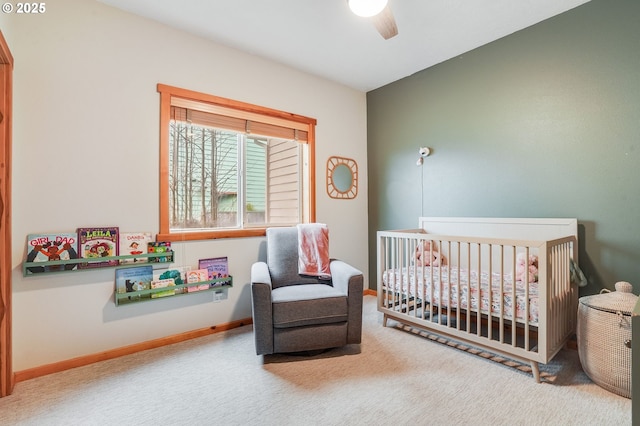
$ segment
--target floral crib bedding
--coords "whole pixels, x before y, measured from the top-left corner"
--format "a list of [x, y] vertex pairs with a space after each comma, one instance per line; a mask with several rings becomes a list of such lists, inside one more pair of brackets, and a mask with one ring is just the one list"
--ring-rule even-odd
[[[515, 298], [513, 288], [513, 280], [511, 274], [492, 273], [491, 284], [491, 290], [489, 290], [489, 273], [483, 271], [479, 273], [474, 270], [469, 271], [455, 267], [443, 266], [427, 266], [385, 270], [382, 279], [384, 290], [396, 293], [400, 292], [405, 295], [416, 298], [436, 306], [466, 309], [476, 312], [480, 311], [485, 314], [490, 314], [508, 319], [513, 319], [513, 309], [515, 301], [516, 322], [524, 322], [528, 306], [528, 318], [530, 325], [537, 325], [539, 316], [538, 301], [538, 282], [530, 282], [528, 286], [524, 282], [516, 279]], [[502, 283], [502, 308], [501, 305], [501, 281]]]

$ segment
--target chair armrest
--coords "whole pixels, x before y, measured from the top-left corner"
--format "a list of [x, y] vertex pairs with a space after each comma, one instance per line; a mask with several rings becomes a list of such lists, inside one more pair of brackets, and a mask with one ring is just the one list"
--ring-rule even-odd
[[266, 262], [256, 262], [252, 265], [251, 272], [251, 283], [261, 283], [268, 284], [271, 288], [271, 278], [268, 267]]
[[363, 275], [361, 271], [343, 261], [333, 259], [330, 264], [330, 266], [332, 281], [334, 287], [349, 297], [355, 292], [361, 298], [363, 294]]
[[272, 315], [271, 284], [271, 279], [266, 262], [257, 262], [252, 265], [251, 272], [251, 287], [252, 309], [254, 335], [256, 351], [257, 355], [273, 353], [274, 348], [273, 339], [273, 319]]
[[362, 325], [363, 303], [364, 278], [361, 271], [342, 261], [338, 260], [332, 260], [330, 264], [332, 279], [332, 283], [335, 288], [346, 294], [348, 306], [347, 335], [347, 344], [353, 343], [357, 344], [361, 343]]

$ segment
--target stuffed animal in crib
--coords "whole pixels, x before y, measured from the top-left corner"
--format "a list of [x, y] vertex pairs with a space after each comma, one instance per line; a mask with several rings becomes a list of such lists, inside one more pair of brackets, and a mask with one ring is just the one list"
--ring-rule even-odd
[[530, 283], [538, 281], [538, 257], [535, 255], [529, 255], [528, 262], [524, 253], [520, 253], [517, 255], [516, 266], [516, 281], [525, 281], [525, 272], [528, 268], [528, 279]]
[[437, 247], [432, 241], [428, 240], [419, 242], [416, 248], [415, 256], [418, 266], [437, 266], [446, 265], [446, 258], [442, 254], [438, 252]]

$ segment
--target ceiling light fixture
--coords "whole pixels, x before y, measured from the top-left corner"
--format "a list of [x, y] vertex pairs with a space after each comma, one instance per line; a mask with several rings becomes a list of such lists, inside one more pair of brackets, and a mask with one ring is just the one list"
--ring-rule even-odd
[[374, 16], [378, 14], [387, 6], [388, 0], [346, 0], [349, 6], [353, 13], [359, 16], [364, 17], [369, 17]]

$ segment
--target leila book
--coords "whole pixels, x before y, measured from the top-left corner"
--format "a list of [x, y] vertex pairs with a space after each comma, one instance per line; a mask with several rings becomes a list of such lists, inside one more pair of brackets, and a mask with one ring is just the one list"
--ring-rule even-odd
[[117, 259], [104, 261], [98, 261], [103, 257], [118, 256], [119, 252], [119, 227], [87, 227], [85, 228], [78, 228], [78, 250], [79, 258], [83, 258], [94, 260], [91, 262], [78, 264], [80, 269], [93, 268], [107, 266], [115, 266], [119, 263]]
[[[55, 234], [29, 234], [27, 237], [27, 262], [44, 262], [77, 259], [77, 233], [57, 233]], [[53, 272], [67, 270], [72, 270], [78, 267], [77, 263], [72, 264], [39, 266], [29, 267], [27, 269], [30, 273], [48, 272]]]
[[[149, 242], [153, 241], [153, 235], [149, 232], [121, 232], [119, 240], [119, 256], [130, 255], [147, 254], [147, 246]], [[146, 263], [150, 260], [146, 257], [142, 257], [140, 258], [129, 258], [120, 260], [120, 264], [144, 262]]]

